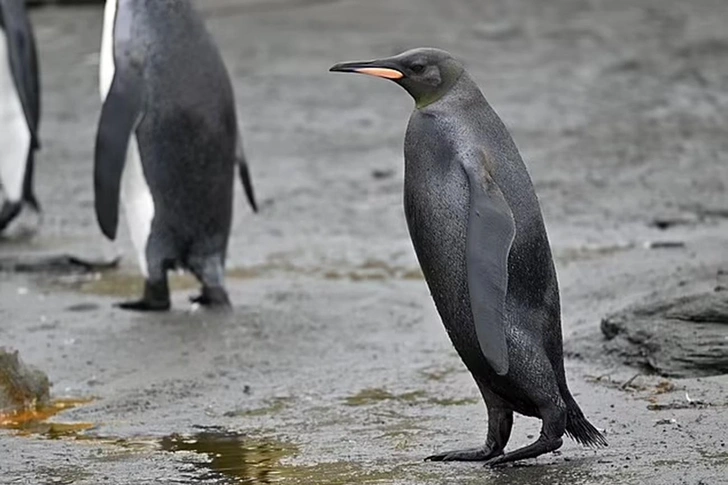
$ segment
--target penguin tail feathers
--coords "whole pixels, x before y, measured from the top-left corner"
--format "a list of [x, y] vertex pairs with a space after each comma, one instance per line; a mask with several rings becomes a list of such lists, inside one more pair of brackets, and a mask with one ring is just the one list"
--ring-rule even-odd
[[258, 209], [256, 201], [253, 187], [247, 163], [246, 164], [244, 160], [239, 163], [239, 170], [240, 176], [245, 193], [253, 212], [257, 213]]
[[597, 430], [586, 418], [583, 413], [575, 402], [568, 406], [567, 415], [566, 433], [574, 440], [584, 446], [595, 448], [602, 448], [608, 446], [607, 440], [600, 431]]
[[29, 192], [24, 195], [24, 199], [25, 203], [29, 206], [37, 213], [43, 212], [42, 211], [42, 209], [36, 197], [33, 192]]
[[254, 213], [258, 213], [258, 208], [247, 162], [243, 149], [242, 140], [239, 134], [238, 136], [236, 146], [236, 151], [235, 155], [237, 164], [239, 168], [239, 172], [242, 184], [248, 201]]

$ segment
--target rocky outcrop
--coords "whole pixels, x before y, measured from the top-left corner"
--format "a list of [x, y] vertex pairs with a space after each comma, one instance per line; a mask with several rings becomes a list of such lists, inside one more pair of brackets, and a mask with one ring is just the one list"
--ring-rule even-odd
[[9, 351], [0, 347], [0, 415], [33, 410], [48, 404], [50, 383], [48, 378], [43, 372], [25, 365], [20, 359], [17, 351]]
[[601, 329], [608, 341], [604, 346], [608, 353], [616, 354], [627, 364], [641, 367], [664, 376], [679, 377], [707, 376], [728, 374], [728, 291], [713, 292], [628, 308], [616, 314], [606, 317], [601, 324]]

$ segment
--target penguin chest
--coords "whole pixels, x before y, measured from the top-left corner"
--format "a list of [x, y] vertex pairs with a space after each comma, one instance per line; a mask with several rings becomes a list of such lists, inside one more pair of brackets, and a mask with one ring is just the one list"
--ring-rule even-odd
[[465, 253], [466, 249], [469, 200], [467, 180], [463, 171], [457, 165], [445, 169], [429, 166], [426, 162], [407, 167], [405, 174], [405, 213], [411, 237], [419, 262], [439, 310], [442, 314], [454, 316], [461, 311], [457, 307], [467, 296], [467, 273]]
[[31, 134], [23, 110], [18, 90], [13, 77], [10, 65], [8, 45], [5, 31], [0, 28], [0, 184], [5, 198], [13, 202], [21, 201], [27, 161], [31, 143]]
[[111, 86], [115, 72], [115, 65], [113, 53], [114, 49], [114, 42], [113, 35], [117, 9], [118, 4], [118, 0], [107, 0], [105, 7], [101, 45], [99, 59], [99, 86], [102, 102], [106, 98]]
[[137, 136], [133, 135], [130, 140], [122, 179], [121, 192], [121, 202], [123, 206], [131, 240], [136, 251], [140, 268], [144, 276], [148, 277], [148, 266], [146, 254], [146, 250], [155, 213], [154, 201], [144, 172]]
[[467, 177], [461, 167], [455, 165], [445, 172], [433, 169], [428, 170], [421, 166], [405, 172], [405, 211], [412, 242], [430, 292], [448, 335], [456, 350], [469, 368], [487, 368], [476, 334], [470, 299], [466, 253], [468, 220], [470, 203]]
[[[146, 250], [155, 213], [155, 208], [149, 185], [145, 176], [138, 140], [136, 134], [131, 135], [127, 149], [127, 154], [121, 184], [121, 203], [123, 207], [131, 240], [136, 251], [140, 268], [144, 276], [148, 276], [148, 264], [146, 254]], [[106, 99], [115, 75], [114, 46], [114, 27], [118, 6], [118, 0], [107, 0], [105, 7], [103, 29], [99, 60], [99, 88], [102, 101]]]

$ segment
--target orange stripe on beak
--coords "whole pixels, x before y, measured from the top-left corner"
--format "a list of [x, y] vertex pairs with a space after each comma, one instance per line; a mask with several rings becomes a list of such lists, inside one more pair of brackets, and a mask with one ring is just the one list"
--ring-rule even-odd
[[356, 72], [382, 78], [394, 80], [400, 79], [404, 77], [402, 73], [394, 69], [384, 68], [359, 68], [353, 70]]

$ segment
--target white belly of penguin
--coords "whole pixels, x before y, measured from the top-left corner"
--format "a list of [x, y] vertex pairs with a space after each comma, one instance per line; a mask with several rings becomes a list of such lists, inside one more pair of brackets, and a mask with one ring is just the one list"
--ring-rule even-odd
[[31, 142], [31, 134], [23, 110], [17, 88], [14, 81], [10, 67], [8, 47], [5, 31], [0, 28], [0, 184], [5, 198], [12, 202], [18, 202], [22, 199], [27, 160]]
[[[137, 253], [140, 268], [145, 277], [149, 275], [146, 254], [146, 248], [151, 230], [151, 226], [155, 211], [153, 199], [147, 182], [144, 173], [136, 134], [132, 134], [127, 151], [127, 155], [121, 183], [121, 200], [124, 210], [131, 239]], [[101, 97], [105, 100], [114, 78], [115, 68], [113, 53], [113, 40], [112, 36], [118, 0], [107, 0], [104, 17], [104, 26], [101, 47], [99, 80]]]

